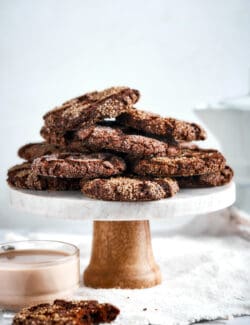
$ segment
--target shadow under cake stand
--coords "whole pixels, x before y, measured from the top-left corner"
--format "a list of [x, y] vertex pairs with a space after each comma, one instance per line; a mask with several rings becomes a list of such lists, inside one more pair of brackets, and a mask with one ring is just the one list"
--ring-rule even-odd
[[172, 198], [148, 202], [115, 202], [95, 200], [85, 197], [79, 192], [47, 192], [10, 189], [10, 198], [12, 206], [19, 209], [49, 217], [56, 217], [81, 220], [90, 219], [94, 220], [92, 250], [90, 262], [84, 273], [84, 285], [96, 288], [144, 288], [153, 286], [161, 283], [161, 275], [160, 270], [154, 259], [151, 243], [149, 219], [165, 219], [166, 223], [170, 223], [175, 218], [184, 218], [191, 215], [204, 214], [225, 208], [233, 204], [235, 200], [235, 185], [232, 181], [230, 184], [220, 187], [197, 189], [183, 189]]

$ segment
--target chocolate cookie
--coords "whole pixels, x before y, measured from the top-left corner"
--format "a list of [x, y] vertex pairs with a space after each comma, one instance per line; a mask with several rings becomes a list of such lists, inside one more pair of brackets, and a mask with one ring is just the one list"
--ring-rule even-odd
[[32, 161], [36, 158], [45, 155], [67, 151], [65, 148], [56, 146], [57, 145], [50, 144], [46, 142], [41, 142], [37, 143], [30, 143], [23, 146], [18, 150], [18, 156], [28, 161]]
[[7, 181], [10, 186], [20, 189], [40, 190], [57, 191], [80, 190], [80, 179], [73, 178], [73, 179], [68, 178], [64, 178], [46, 177], [38, 175], [32, 171], [31, 167], [31, 163], [25, 161], [24, 163], [17, 165], [9, 169], [8, 173], [8, 177]]
[[72, 302], [61, 300], [55, 300], [53, 304], [46, 303], [33, 306], [28, 308], [24, 308], [18, 313], [16, 315], [13, 320], [13, 325], [83, 325], [91, 325], [103, 323], [109, 323], [116, 319], [117, 316], [120, 312], [118, 308], [110, 304], [106, 303], [101, 304], [96, 301], [80, 301]]
[[176, 176], [189, 176], [207, 174], [213, 173], [222, 170], [225, 166], [225, 159], [221, 153], [216, 150], [194, 149], [195, 150], [183, 149], [181, 154], [171, 157], [156, 157], [145, 159], [135, 161], [132, 167], [133, 172], [139, 175], [148, 175], [157, 177]]
[[176, 179], [178, 183], [180, 188], [200, 188], [207, 187], [222, 186], [227, 184], [232, 180], [233, 176], [233, 170], [228, 166], [225, 167], [225, 168], [217, 172], [208, 174], [201, 175], [197, 175], [186, 177], [176, 177]]
[[117, 152], [130, 154], [131, 156], [140, 157], [155, 155], [173, 155], [178, 153], [179, 149], [178, 145], [174, 145], [152, 138], [136, 134], [126, 133], [117, 126], [115, 127], [111, 127], [100, 125], [95, 125], [89, 127], [81, 128], [77, 131], [73, 131], [62, 134], [44, 127], [41, 131], [42, 136], [49, 142], [59, 145], [66, 146], [76, 152], [84, 151], [94, 152], [102, 150], [109, 150]]
[[141, 157], [155, 155], [174, 155], [179, 151], [178, 147], [170, 145], [166, 143], [152, 138], [139, 135], [129, 134], [124, 133], [121, 129], [102, 126], [95, 126], [87, 128], [79, 129], [76, 133], [76, 138], [82, 141], [84, 145], [85, 145], [92, 150], [102, 150], [102, 149], [115, 151], [129, 154], [133, 156]]
[[159, 115], [144, 111], [135, 109], [131, 109], [117, 117], [117, 120], [119, 123], [132, 128], [144, 131], [144, 132], [173, 139], [177, 141], [181, 140], [188, 141], [199, 140], [203, 140], [206, 138], [206, 134], [205, 130], [201, 128], [198, 124], [186, 122], [171, 118], [162, 117]]
[[89, 181], [81, 181], [82, 188], [82, 192], [89, 197], [96, 199], [112, 201], [146, 201], [157, 200], [173, 196], [179, 189], [178, 185], [176, 181], [170, 178], [159, 178], [151, 179], [147, 178], [125, 177], [115, 177], [108, 179], [96, 179]]
[[54, 154], [41, 157], [34, 160], [32, 164], [32, 169], [36, 174], [40, 175], [53, 177], [74, 178], [79, 178], [90, 179], [100, 177], [109, 177], [113, 175], [117, 175], [122, 173], [126, 169], [126, 165], [123, 159], [108, 153], [79, 154], [75, 153], [62, 153], [60, 154]]
[[59, 130], [60, 132], [77, 128], [81, 125], [83, 126], [92, 125], [106, 118], [114, 118], [131, 108], [133, 104], [137, 102], [139, 98], [139, 92], [140, 91], [124, 87], [113, 87], [99, 92], [95, 91], [70, 100], [66, 102], [61, 106], [54, 109], [45, 114], [44, 118], [46, 126]]

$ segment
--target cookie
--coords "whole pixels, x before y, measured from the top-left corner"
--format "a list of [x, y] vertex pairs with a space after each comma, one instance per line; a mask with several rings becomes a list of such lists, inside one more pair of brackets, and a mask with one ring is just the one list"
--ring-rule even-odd
[[200, 175], [196, 175], [188, 177], [176, 177], [176, 179], [178, 183], [180, 188], [200, 188], [207, 187], [222, 186], [228, 184], [232, 179], [234, 174], [232, 169], [228, 166], [225, 167], [225, 168], [217, 172], [208, 174]]
[[117, 316], [120, 312], [118, 308], [110, 304], [106, 303], [98, 303], [98, 301], [80, 301], [72, 302], [61, 300], [55, 300], [53, 304], [46, 303], [37, 305], [27, 308], [23, 308], [20, 312], [16, 314], [13, 320], [13, 325], [83, 325], [91, 325], [103, 323], [109, 323], [116, 319]]
[[23, 146], [18, 150], [18, 153], [19, 157], [24, 159], [28, 161], [32, 161], [36, 158], [45, 155], [67, 151], [65, 148], [56, 146], [57, 145], [50, 144], [46, 142], [39, 142], [37, 143], [30, 143]]
[[[178, 144], [174, 145], [149, 137], [136, 134], [131, 134], [130, 130], [120, 129], [117, 125], [112, 127], [101, 125], [93, 125], [95, 126], [85, 127], [73, 132], [72, 131], [62, 134], [44, 127], [41, 131], [42, 136], [49, 142], [62, 146], [66, 146], [72, 150], [70, 151], [81, 152], [94, 152], [104, 150], [108, 150], [117, 152], [130, 154], [131, 156], [140, 157], [155, 155], [173, 155], [179, 152]], [[126, 130], [130, 133], [125, 133]]]
[[131, 108], [133, 104], [137, 102], [139, 98], [139, 91], [125, 87], [112, 87], [99, 92], [95, 91], [70, 100], [50, 111], [44, 115], [45, 125], [51, 128], [59, 130], [61, 132], [67, 130], [77, 129], [80, 126], [92, 125], [106, 118], [114, 118]]
[[107, 153], [80, 154], [74, 153], [62, 153], [60, 154], [54, 154], [40, 157], [34, 160], [32, 164], [32, 170], [38, 175], [53, 177], [74, 178], [79, 178], [90, 179], [100, 177], [109, 177], [113, 175], [117, 175], [122, 173], [126, 168], [125, 161], [121, 158], [111, 154]]
[[121, 124], [136, 129], [143, 131], [147, 133], [166, 137], [177, 141], [181, 140], [188, 141], [199, 140], [203, 140], [206, 138], [206, 134], [205, 130], [201, 128], [198, 124], [194, 123], [190, 123], [172, 118], [162, 117], [159, 115], [144, 111], [135, 109], [131, 109], [128, 111], [123, 113], [117, 117], [117, 121]]
[[82, 141], [84, 145], [85, 145], [92, 150], [102, 150], [102, 149], [125, 153], [129, 154], [136, 157], [141, 157], [155, 155], [172, 155], [176, 154], [179, 150], [177, 146], [173, 146], [161, 141], [152, 138], [139, 135], [129, 134], [124, 133], [121, 129], [102, 126], [94, 126], [92, 127], [79, 129], [76, 133], [76, 138]]
[[113, 177], [108, 179], [96, 179], [88, 181], [81, 181], [82, 191], [84, 194], [91, 198], [110, 201], [145, 201], [158, 200], [169, 197], [175, 195], [179, 188], [178, 183], [174, 180], [170, 178], [148, 179], [150, 178], [122, 177]]
[[139, 175], [147, 176], [146, 175], [157, 177], [178, 176], [189, 176], [207, 174], [213, 173], [217, 172], [221, 170], [225, 167], [225, 159], [221, 153], [216, 150], [197, 149], [191, 150], [187, 149], [183, 149], [181, 154], [171, 157], [156, 157], [145, 159], [135, 161], [132, 167], [133, 172]]
[[[41, 136], [49, 143], [58, 146], [70, 147], [76, 143], [77, 144], [76, 147], [80, 146], [77, 143], [80, 141], [77, 135], [78, 130], [82, 133], [84, 132], [89, 136], [96, 126], [97, 130], [101, 127], [108, 127], [114, 129], [119, 130], [127, 134], [133, 134], [147, 136], [142, 132], [123, 126], [119, 124], [114, 120], [105, 120], [98, 123], [94, 125], [87, 127], [81, 127], [78, 129], [64, 132], [61, 132], [52, 128], [46, 127], [48, 126], [43, 126], [40, 131]], [[158, 140], [162, 140], [156, 137], [154, 137]], [[82, 141], [82, 145], [84, 149], [84, 146]], [[83, 139], [83, 136], [79, 137]]]
[[9, 169], [7, 181], [9, 185], [18, 189], [42, 190], [55, 191], [67, 191], [69, 190], [74, 191], [80, 189], [80, 179], [72, 178], [74, 179], [66, 178], [44, 177], [36, 174], [32, 171], [31, 167], [31, 163], [27, 162], [15, 166]]

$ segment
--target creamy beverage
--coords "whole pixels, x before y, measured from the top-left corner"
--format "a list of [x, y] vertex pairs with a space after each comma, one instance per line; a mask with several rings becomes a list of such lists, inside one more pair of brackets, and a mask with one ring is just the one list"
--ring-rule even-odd
[[16, 265], [23, 264], [21, 265], [30, 264], [28, 265], [33, 264], [33, 266], [38, 265], [44, 263], [53, 262], [59, 259], [62, 259], [63, 255], [64, 257], [69, 256], [69, 255], [63, 252], [46, 250], [23, 250], [15, 251], [9, 250], [11, 251], [7, 251], [0, 254], [0, 264], [2, 265], [6, 264], [11, 265]]
[[[79, 256], [78, 249], [72, 245], [61, 243], [54, 245], [57, 242], [31, 241], [36, 243], [33, 248], [29, 247], [31, 242], [26, 242], [12, 243], [6, 244], [1, 246], [0, 255], [0, 307], [11, 308], [13, 309], [36, 303], [45, 302], [50, 302], [57, 298], [68, 298], [79, 285]], [[25, 244], [20, 246], [20, 243], [27, 243], [25, 250]]]

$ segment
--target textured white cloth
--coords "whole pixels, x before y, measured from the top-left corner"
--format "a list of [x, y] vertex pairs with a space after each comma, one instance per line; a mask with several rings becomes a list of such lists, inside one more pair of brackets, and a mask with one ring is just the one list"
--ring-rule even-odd
[[[86, 299], [96, 299], [100, 301], [113, 303], [121, 309], [121, 314], [114, 323], [123, 325], [130, 324], [148, 324], [181, 325], [190, 324], [196, 321], [220, 319], [243, 315], [250, 315], [250, 251], [249, 232], [250, 219], [248, 215], [234, 208], [230, 208], [217, 213], [210, 214], [206, 216], [197, 216], [188, 224], [176, 230], [158, 231], [153, 234], [153, 247], [156, 260], [160, 266], [163, 277], [163, 283], [153, 288], [139, 290], [95, 289], [84, 287], [80, 288], [75, 298]], [[83, 270], [88, 264], [91, 246], [91, 236], [75, 236], [55, 234], [44, 234], [34, 233], [27, 236], [20, 236], [15, 233], [7, 233], [5, 240], [15, 240], [25, 238], [63, 240], [77, 244], [81, 250], [81, 266]]]

